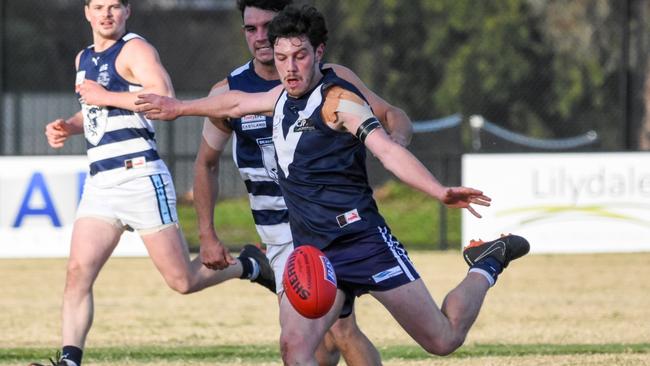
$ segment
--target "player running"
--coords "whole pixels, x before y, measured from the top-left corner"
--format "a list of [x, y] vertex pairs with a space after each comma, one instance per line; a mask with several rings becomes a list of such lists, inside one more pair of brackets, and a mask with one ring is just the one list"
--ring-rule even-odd
[[157, 152], [154, 127], [151, 121], [134, 111], [138, 92], [152, 92], [170, 96], [174, 94], [171, 81], [154, 48], [138, 35], [126, 32], [126, 22], [132, 12], [127, 0], [86, 0], [84, 9], [86, 18], [92, 29], [94, 44], [78, 53], [75, 64], [77, 72], [76, 89], [82, 110], [66, 120], [58, 119], [45, 126], [48, 143], [54, 148], [61, 148], [70, 136], [84, 133], [90, 166], [73, 229], [62, 308], [62, 349], [50, 363], [59, 366], [80, 366], [86, 338], [92, 324], [94, 310], [93, 285], [99, 273], [115, 248], [125, 229], [137, 231], [156, 267], [170, 288], [182, 294], [188, 294], [233, 278], [246, 278], [259, 283], [275, 292], [274, 274], [264, 254], [254, 246], [247, 246], [238, 259], [229, 258], [229, 268], [216, 271], [204, 267], [198, 258], [190, 262], [188, 250], [178, 225], [175, 192], [169, 171]]

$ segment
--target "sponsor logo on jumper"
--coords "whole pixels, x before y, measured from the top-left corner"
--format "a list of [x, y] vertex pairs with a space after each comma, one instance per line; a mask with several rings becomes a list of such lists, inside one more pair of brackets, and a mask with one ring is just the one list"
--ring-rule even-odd
[[311, 131], [315, 130], [315, 127], [312, 121], [308, 118], [304, 119], [301, 119], [297, 121], [294, 127], [293, 131], [296, 132], [300, 132]]
[[343, 227], [347, 225], [361, 220], [361, 218], [359, 214], [357, 209], [354, 209], [337, 216], [336, 219], [340, 227]]
[[266, 121], [258, 121], [256, 122], [252, 122], [244, 123], [243, 122], [241, 126], [243, 131], [253, 130], [260, 129], [265, 129], [267, 126]]
[[91, 57], [91, 59], [95, 66], [97, 66], [100, 59], [100, 57], [98, 56], [94, 57]]
[[247, 115], [241, 118], [241, 126], [243, 131], [259, 129], [263, 129], [267, 127], [266, 116], [262, 115]]
[[136, 157], [136, 158], [125, 160], [124, 163], [126, 169], [132, 169], [145, 167], [146, 163], [146, 158], [144, 157]]
[[403, 272], [402, 268], [398, 266], [394, 266], [394, 267], [388, 269], [380, 272], [372, 276], [373, 279], [375, 283], [378, 283], [388, 279], [399, 275], [403, 273]]
[[247, 123], [254, 122], [265, 121], [266, 120], [266, 116], [262, 115], [246, 115], [241, 118], [242, 123]]

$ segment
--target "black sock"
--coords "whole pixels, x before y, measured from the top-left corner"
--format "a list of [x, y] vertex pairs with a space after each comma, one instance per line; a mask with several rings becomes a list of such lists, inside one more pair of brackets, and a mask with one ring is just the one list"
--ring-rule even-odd
[[78, 366], [81, 366], [81, 362], [83, 354], [83, 350], [75, 346], [67, 345], [62, 347], [62, 358], [65, 359], [75, 362]]

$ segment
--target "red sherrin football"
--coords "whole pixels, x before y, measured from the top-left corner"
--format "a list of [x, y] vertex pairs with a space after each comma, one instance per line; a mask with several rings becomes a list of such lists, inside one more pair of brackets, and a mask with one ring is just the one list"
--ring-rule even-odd
[[321, 317], [329, 311], [335, 300], [337, 288], [334, 269], [327, 257], [316, 247], [308, 245], [296, 247], [287, 260], [283, 276], [283, 285], [286, 296], [294, 308], [304, 317], [313, 319]]

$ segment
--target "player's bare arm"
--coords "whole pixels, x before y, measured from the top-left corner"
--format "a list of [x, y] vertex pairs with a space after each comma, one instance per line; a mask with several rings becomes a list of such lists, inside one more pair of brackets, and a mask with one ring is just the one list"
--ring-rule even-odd
[[[225, 119], [205, 118], [200, 146], [194, 165], [194, 183], [193, 187], [194, 197], [194, 205], [197, 216], [200, 246], [200, 254], [201, 262], [207, 267], [213, 269], [222, 269], [235, 262], [225, 246], [221, 241], [214, 226], [214, 209], [218, 193], [219, 160], [233, 131], [227, 127]], [[209, 95], [218, 95], [229, 91], [227, 80], [217, 83], [212, 89]]]
[[[49, 145], [53, 148], [57, 149], [63, 147], [69, 136], [83, 133], [83, 114], [79, 111], [67, 119], [59, 118], [48, 123], [45, 128], [45, 134]], [[80, 51], [75, 58], [75, 69], [78, 69], [78, 66], [81, 53]]]
[[325, 64], [324, 67], [331, 67], [339, 77], [351, 83], [358, 88], [367, 100], [374, 114], [379, 120], [387, 131], [392, 139], [403, 146], [408, 146], [412, 137], [413, 129], [411, 121], [407, 114], [401, 109], [390, 104], [380, 97], [366, 86], [360, 78], [351, 70], [344, 66], [336, 64]]
[[62, 119], [57, 119], [47, 124], [45, 128], [45, 134], [49, 145], [53, 148], [62, 148], [69, 136], [83, 133], [83, 118], [81, 112], [78, 112], [66, 120]]
[[441, 184], [418, 159], [402, 146], [393, 141], [386, 133], [372, 113], [369, 107], [362, 99], [350, 92], [333, 87], [327, 94], [323, 112], [324, 118], [333, 129], [344, 130], [357, 136], [376, 157], [381, 161], [385, 168], [394, 174], [403, 182], [437, 199], [450, 207], [468, 209], [475, 217], [482, 217], [471, 205], [489, 206], [491, 199], [478, 190], [465, 187], [447, 187]]
[[116, 60], [116, 67], [119, 74], [126, 80], [132, 83], [142, 85], [143, 89], [137, 92], [113, 92], [106, 90], [103, 86], [92, 80], [86, 80], [77, 88], [84, 102], [91, 105], [115, 107], [134, 111], [138, 93], [153, 93], [172, 97], [174, 93], [170, 77], [162, 65], [157, 52], [154, 47], [144, 40], [137, 38], [127, 42]]
[[201, 116], [215, 118], [238, 118], [250, 114], [257, 114], [271, 116], [276, 102], [283, 88], [279, 85], [267, 92], [255, 93], [247, 93], [239, 91], [229, 91], [225, 93], [188, 101], [183, 101], [154, 94], [142, 94], [138, 96], [136, 112], [145, 113], [146, 118], [161, 120], [172, 120], [182, 116]]

